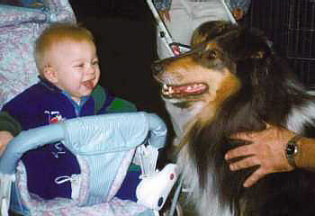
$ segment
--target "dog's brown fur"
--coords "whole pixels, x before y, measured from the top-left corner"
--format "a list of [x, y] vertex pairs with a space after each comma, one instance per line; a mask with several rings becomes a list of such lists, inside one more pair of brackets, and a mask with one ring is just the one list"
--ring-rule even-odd
[[286, 64], [278, 57], [269, 45], [264, 36], [258, 31], [244, 28], [225, 22], [218, 21], [202, 24], [193, 35], [191, 52], [155, 63], [155, 78], [164, 85], [162, 95], [173, 122], [176, 133], [180, 141], [180, 151], [178, 157], [178, 163], [181, 168], [185, 184], [192, 190], [191, 199], [195, 204], [200, 215], [230, 216], [235, 215], [257, 216], [286, 215], [315, 215], [315, 206], [306, 198], [315, 197], [315, 174], [307, 171], [297, 170], [293, 172], [271, 175], [262, 180], [251, 189], [244, 189], [241, 184], [251, 171], [230, 172], [224, 158], [226, 151], [236, 145], [245, 144], [228, 139], [231, 134], [244, 131], [256, 131], [264, 129], [266, 122], [282, 127], [286, 127], [306, 136], [314, 136], [315, 105], [313, 97], [305, 93], [304, 89], [292, 74]]

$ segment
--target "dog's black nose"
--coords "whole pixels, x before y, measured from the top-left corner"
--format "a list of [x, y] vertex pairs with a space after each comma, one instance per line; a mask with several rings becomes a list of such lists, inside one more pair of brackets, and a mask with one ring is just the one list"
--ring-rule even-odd
[[158, 62], [154, 62], [152, 65], [152, 68], [153, 74], [157, 75], [158, 74], [162, 72], [163, 70], [163, 66], [161, 62], [157, 61]]

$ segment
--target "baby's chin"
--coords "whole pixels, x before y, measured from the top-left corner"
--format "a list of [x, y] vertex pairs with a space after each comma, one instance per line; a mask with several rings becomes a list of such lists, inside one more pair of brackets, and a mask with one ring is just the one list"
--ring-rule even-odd
[[86, 89], [85, 91], [80, 93], [76, 94], [76, 96], [72, 96], [72, 99], [77, 102], [79, 103], [82, 99], [84, 97], [89, 97], [91, 95], [92, 91], [93, 90], [89, 90], [87, 91]]

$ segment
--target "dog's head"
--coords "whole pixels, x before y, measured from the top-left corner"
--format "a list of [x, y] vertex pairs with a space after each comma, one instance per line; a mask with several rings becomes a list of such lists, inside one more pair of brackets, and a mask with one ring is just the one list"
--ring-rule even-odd
[[275, 55], [266, 38], [260, 31], [245, 28], [223, 21], [212, 21], [202, 25], [194, 32], [191, 43], [193, 47], [191, 51], [182, 55], [156, 62], [153, 66], [154, 74], [155, 79], [163, 85], [161, 95], [167, 102], [179, 107], [191, 108], [198, 104], [209, 109], [216, 110], [229, 98], [241, 94], [243, 97], [238, 99], [245, 103], [258, 104], [262, 112], [269, 106], [265, 103], [278, 103], [277, 98], [281, 98], [281, 92], [276, 92], [281, 89], [281, 85], [288, 85], [287, 78], [290, 75], [288, 67]]

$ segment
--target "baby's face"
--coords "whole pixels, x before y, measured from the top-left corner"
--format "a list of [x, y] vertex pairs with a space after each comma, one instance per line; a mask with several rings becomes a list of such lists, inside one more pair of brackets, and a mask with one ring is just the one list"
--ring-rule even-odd
[[68, 41], [58, 43], [52, 47], [48, 55], [49, 66], [55, 76], [54, 84], [61, 89], [67, 91], [72, 97], [72, 99], [78, 102], [82, 96], [89, 96], [97, 84], [99, 80], [100, 76], [100, 72], [96, 50], [96, 48], [94, 44], [88, 41], [72, 41], [68, 40]]

